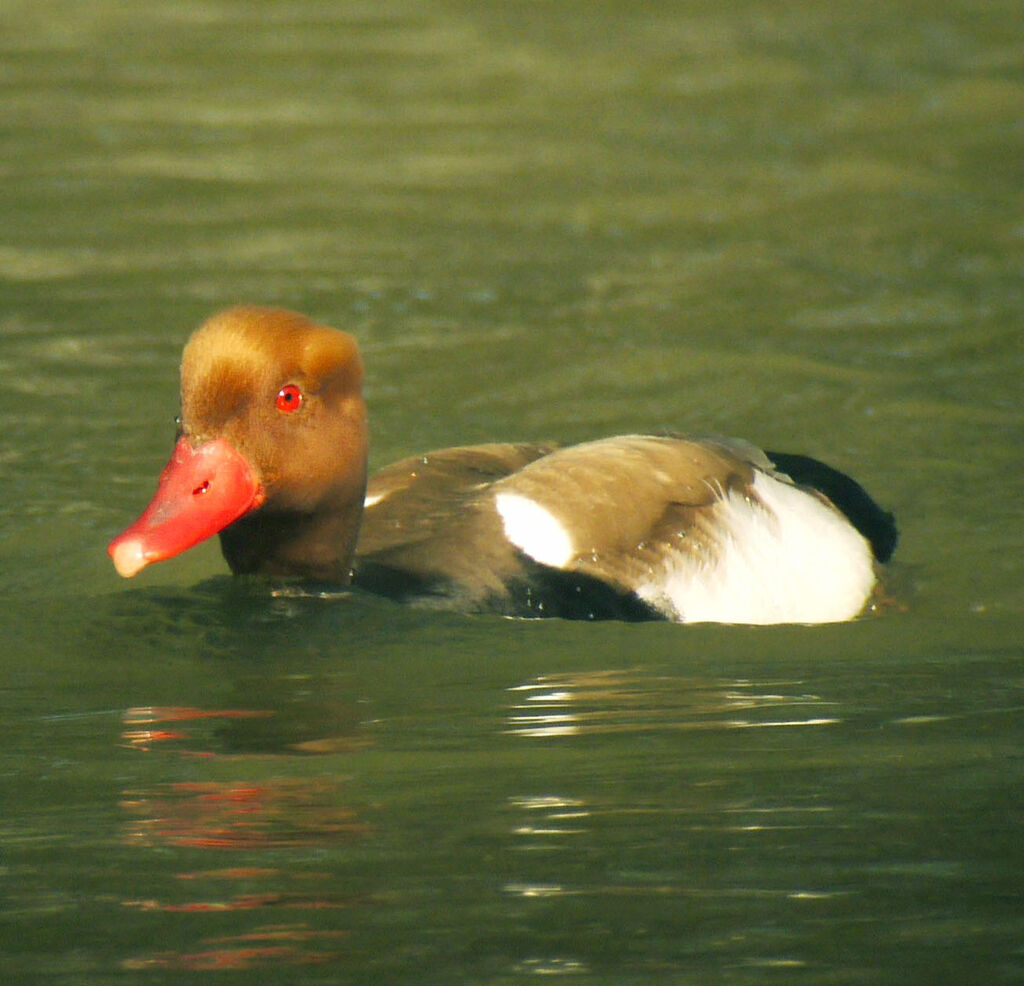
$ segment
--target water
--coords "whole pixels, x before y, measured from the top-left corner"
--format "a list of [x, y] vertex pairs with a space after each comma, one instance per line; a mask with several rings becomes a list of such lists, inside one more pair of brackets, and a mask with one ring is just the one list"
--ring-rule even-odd
[[[1009, 3], [771, 5], [531, 4], [100, 3], [9, 6], [0, 47], [0, 279], [0, 538], [2, 669], [0, 969], [5, 983], [209, 982], [524, 982], [552, 974], [577, 982], [775, 983], [1014, 982], [1024, 978], [1022, 879], [1021, 239], [1019, 16]], [[172, 444], [180, 344], [206, 314], [240, 300], [289, 305], [356, 333], [366, 354], [375, 464], [446, 443], [514, 439], [583, 439], [632, 430], [713, 431], [820, 456], [853, 473], [899, 518], [902, 534], [884, 614], [846, 626], [763, 628], [527, 622], [420, 612], [362, 596], [306, 597], [288, 586], [229, 578], [213, 544], [121, 583], [102, 548], [143, 506]]]

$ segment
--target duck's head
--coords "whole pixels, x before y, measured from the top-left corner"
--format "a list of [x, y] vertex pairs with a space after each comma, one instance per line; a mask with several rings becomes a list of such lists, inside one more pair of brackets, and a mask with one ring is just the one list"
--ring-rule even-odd
[[274, 561], [280, 552], [291, 553], [284, 541], [309, 541], [315, 527], [321, 532], [310, 550], [321, 562], [330, 553], [348, 554], [332, 563], [338, 571], [346, 568], [354, 546], [366, 477], [367, 435], [365, 406], [361, 394], [363, 367], [354, 338], [345, 333], [316, 324], [302, 315], [279, 309], [246, 306], [233, 308], [212, 317], [193, 334], [184, 350], [181, 368], [181, 412], [179, 433], [172, 457], [159, 478], [157, 493], [142, 515], [109, 545], [108, 551], [120, 575], [132, 577], [149, 563], [169, 558], [248, 517], [249, 525], [246, 556], [230, 550], [231, 536], [221, 538], [227, 558], [237, 571], [290, 571], [289, 565]]

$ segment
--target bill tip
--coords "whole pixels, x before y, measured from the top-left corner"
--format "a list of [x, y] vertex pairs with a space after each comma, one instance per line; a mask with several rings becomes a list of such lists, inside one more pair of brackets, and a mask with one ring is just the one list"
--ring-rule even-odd
[[149, 562], [141, 539], [135, 538], [115, 539], [108, 547], [108, 552], [119, 575], [125, 578], [130, 578], [146, 567]]

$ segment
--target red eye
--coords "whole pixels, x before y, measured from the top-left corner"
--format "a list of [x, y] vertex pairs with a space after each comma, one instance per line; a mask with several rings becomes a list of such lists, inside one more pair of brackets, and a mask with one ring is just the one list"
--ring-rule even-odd
[[303, 399], [302, 390], [296, 385], [290, 384], [281, 388], [276, 397], [276, 407], [282, 412], [287, 413], [291, 413], [297, 410], [301, 405]]

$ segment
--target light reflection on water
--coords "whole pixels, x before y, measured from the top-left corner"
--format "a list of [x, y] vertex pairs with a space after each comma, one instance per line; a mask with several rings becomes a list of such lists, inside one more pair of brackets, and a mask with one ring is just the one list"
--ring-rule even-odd
[[[811, 846], [857, 824], [843, 806], [799, 787], [767, 793], [738, 790], [731, 770], [695, 762], [690, 740], [735, 736], [762, 728], [776, 733], [792, 726], [803, 738], [808, 727], [840, 727], [846, 722], [836, 703], [807, 689], [800, 679], [711, 678], [661, 674], [639, 667], [541, 675], [508, 688], [505, 735], [528, 739], [562, 751], [581, 744], [598, 752], [608, 738], [626, 734], [667, 741], [667, 748], [652, 747], [646, 769], [665, 778], [642, 790], [614, 783], [607, 767], [596, 767], [593, 778], [557, 791], [519, 794], [508, 798], [509, 857], [518, 861], [501, 890], [510, 899], [533, 905], [556, 901], [585, 906], [679, 909], [694, 907], [716, 914], [723, 908], [795, 910], [796, 920], [822, 921], [852, 892], [826, 871], [786, 861], [800, 858], [800, 846]], [[600, 872], [577, 865], [603, 843], [621, 845], [632, 862]], [[754, 953], [737, 960], [737, 966], [768, 969], [797, 968], [807, 964], [797, 956], [762, 952], [753, 944]], [[720, 860], [721, 874], [710, 879], [702, 861], [707, 855]], [[743, 859], [773, 860], [757, 874], [744, 869]]]
[[[547, 676], [510, 688], [515, 700], [508, 717], [508, 732], [524, 737], [547, 738], [622, 731], [749, 729], [838, 725], [843, 719], [825, 713], [834, 705], [815, 695], [793, 691], [802, 683], [789, 681], [758, 682], [739, 680], [712, 682], [673, 677], [654, 678], [625, 671], [604, 671], [579, 674]], [[800, 714], [804, 709], [817, 711], [814, 715]]]

